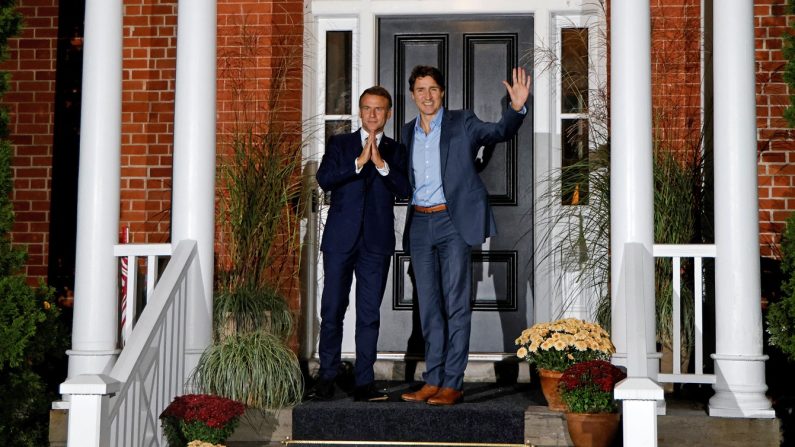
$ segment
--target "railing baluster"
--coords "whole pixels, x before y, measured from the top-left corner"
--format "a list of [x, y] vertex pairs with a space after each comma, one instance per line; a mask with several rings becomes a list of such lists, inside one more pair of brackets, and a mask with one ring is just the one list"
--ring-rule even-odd
[[681, 258], [677, 256], [673, 257], [672, 276], [672, 306], [673, 340], [672, 353], [673, 351], [673, 374], [681, 374], [681, 284]]
[[122, 340], [124, 344], [128, 340], [135, 322], [134, 320], [137, 313], [136, 298], [138, 262], [138, 258], [134, 255], [126, 256], [127, 264], [126, 295], [126, 306], [124, 310]]
[[155, 255], [151, 255], [147, 257], [147, 285], [146, 302], [148, 302], [152, 295], [154, 291], [155, 284], [157, 279], [156, 274], [157, 276], [158, 257]]
[[704, 363], [703, 358], [703, 282], [702, 261], [701, 256], [694, 259], [694, 294], [693, 298], [694, 304], [694, 318], [695, 326], [694, 330], [695, 336], [695, 374], [703, 374]]

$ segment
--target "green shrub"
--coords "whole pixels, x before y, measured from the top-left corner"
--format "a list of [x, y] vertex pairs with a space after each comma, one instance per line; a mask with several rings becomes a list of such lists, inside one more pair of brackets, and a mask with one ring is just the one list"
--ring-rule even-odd
[[[22, 271], [26, 256], [25, 251], [11, 245], [10, 233], [14, 224], [14, 215], [11, 197], [13, 182], [11, 169], [12, 147], [7, 140], [9, 115], [7, 109], [0, 104], [0, 394], [4, 402], [0, 409], [0, 439], [5, 447], [30, 447], [47, 445], [48, 420], [50, 404], [56, 397], [54, 379], [62, 379], [57, 371], [59, 356], [63, 357], [68, 338], [65, 330], [59, 320], [60, 313], [55, 303], [52, 289], [41, 284], [37, 287], [30, 287]], [[16, 9], [16, 1], [0, 1], [0, 62], [8, 57], [7, 47], [8, 39], [18, 34], [22, 23], [22, 17]], [[0, 72], [0, 98], [8, 89], [9, 73]]]
[[781, 287], [782, 291], [782, 299], [770, 305], [766, 316], [767, 330], [770, 335], [769, 344], [777, 347], [791, 360], [795, 359], [795, 212], [786, 220], [786, 227], [782, 237], [781, 247], [782, 255], [782, 272], [784, 280]]
[[297, 357], [279, 337], [263, 331], [232, 335], [212, 344], [202, 355], [191, 379], [194, 387], [204, 393], [226, 397], [260, 410], [285, 408], [299, 404], [302, 394], [303, 382]]

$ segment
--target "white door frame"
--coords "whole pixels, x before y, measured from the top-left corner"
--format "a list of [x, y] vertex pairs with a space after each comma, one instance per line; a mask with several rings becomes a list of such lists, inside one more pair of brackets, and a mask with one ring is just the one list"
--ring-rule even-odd
[[[495, 0], [487, 1], [433, 0], [306, 0], [305, 28], [303, 118], [305, 123], [313, 123], [307, 134], [308, 142], [304, 154], [307, 176], [312, 187], [317, 188], [312, 176], [324, 151], [322, 133], [324, 118], [325, 32], [329, 30], [352, 30], [353, 36], [352, 130], [358, 127], [358, 92], [376, 83], [376, 59], [378, 44], [376, 28], [377, 18], [387, 16], [426, 15], [467, 15], [532, 14], [534, 18], [534, 48], [550, 48], [555, 45], [561, 24], [568, 20], [572, 23], [583, 23], [583, 17], [603, 17], [597, 0]], [[557, 75], [548, 71], [534, 70], [533, 105], [534, 152], [533, 168], [535, 203], [546, 193], [546, 187], [537, 181], [547, 177], [561, 162], [559, 102], [556, 98]], [[321, 297], [322, 287], [318, 250], [321, 232], [317, 224], [323, 216], [311, 215], [302, 236], [309, 248], [304, 251], [303, 304], [305, 329], [302, 352], [306, 358], [315, 357], [319, 323], [317, 300]], [[561, 292], [553, 274], [534, 274], [533, 292], [535, 321], [546, 321], [558, 317], [555, 310], [560, 308]], [[343, 357], [353, 357], [353, 299], [346, 315]], [[545, 219], [537, 210], [534, 216], [534, 229], [536, 245], [545, 231]], [[535, 272], [550, 272], [549, 261], [536, 261]], [[402, 222], [402, 216], [396, 216], [396, 221]]]

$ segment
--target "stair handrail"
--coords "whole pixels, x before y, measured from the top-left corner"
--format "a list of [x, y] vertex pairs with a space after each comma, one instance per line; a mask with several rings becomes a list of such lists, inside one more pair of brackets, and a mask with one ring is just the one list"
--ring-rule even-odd
[[188, 273], [195, 268], [200, 276], [196, 240], [184, 240], [179, 242], [166, 269], [155, 286], [152, 296], [133, 329], [130, 337], [111, 371], [106, 375], [85, 374], [70, 379], [61, 385], [61, 393], [70, 397], [67, 446], [72, 447], [113, 447], [165, 446], [166, 442], [158, 419], [159, 415], [174, 397], [183, 393], [186, 373], [185, 368], [186, 325], [188, 295], [192, 294], [191, 299], [204, 299], [202, 289], [191, 288]]

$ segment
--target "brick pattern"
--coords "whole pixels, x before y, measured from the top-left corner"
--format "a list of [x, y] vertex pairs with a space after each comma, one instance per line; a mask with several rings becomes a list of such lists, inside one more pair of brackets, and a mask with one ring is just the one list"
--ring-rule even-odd
[[760, 247], [762, 256], [780, 258], [780, 238], [785, 225], [785, 221], [795, 209], [795, 131], [789, 127], [783, 117], [783, 112], [789, 103], [789, 96], [794, 94], [785, 83], [782, 76], [785, 63], [782, 51], [782, 35], [792, 31], [791, 25], [795, 24], [795, 16], [786, 12], [786, 0], [754, 0], [755, 17], [757, 101], [758, 153], [758, 178], [760, 233]]
[[126, 0], [124, 4], [122, 124], [121, 205], [120, 222], [122, 227], [129, 226], [130, 242], [141, 243], [160, 243], [169, 241], [173, 142], [174, 94], [176, 67], [176, 43], [177, 1]]
[[701, 148], [702, 121], [701, 114], [701, 81], [700, 14], [700, 0], [654, 0], [651, 5], [652, 50], [651, 60], [652, 66], [652, 94], [654, 129], [654, 141], [662, 150], [678, 152], [683, 157], [690, 157]]
[[[166, 242], [169, 233], [177, 0], [126, 0], [124, 7], [123, 123], [121, 224], [130, 227], [134, 242]], [[26, 247], [30, 255], [25, 271], [32, 280], [46, 275], [51, 181], [53, 114], [58, 8], [58, 0], [19, 0], [19, 9], [25, 16], [23, 35], [10, 40], [10, 59], [2, 65], [13, 75], [5, 103], [10, 107], [12, 141], [15, 149], [14, 168], [15, 188], [13, 198], [17, 219], [12, 241]], [[782, 78], [783, 58], [780, 39], [795, 19], [785, 11], [786, 0], [755, 0], [759, 177], [761, 248], [763, 256], [777, 257], [779, 239], [785, 218], [795, 209], [795, 135], [781, 117], [791, 94]], [[228, 56], [246, 51], [242, 30], [256, 38], [249, 68], [254, 93], [268, 90], [279, 60], [290, 57], [301, 63], [304, 3], [296, 0], [218, 0], [218, 131], [219, 153], [223, 150], [235, 121], [234, 77], [229, 73]], [[666, 111], [665, 140], [688, 149], [697, 138], [701, 128], [698, 95], [700, 70], [697, 33], [699, 29], [699, 0], [651, 0], [653, 19], [654, 111]], [[290, 75], [282, 91], [280, 120], [300, 125], [301, 66]], [[223, 255], [223, 234], [219, 234], [217, 251]]]
[[36, 284], [39, 278], [46, 278], [47, 273], [52, 169], [52, 139], [54, 127], [55, 75], [57, 46], [58, 0], [19, 0], [18, 9], [25, 17], [21, 35], [9, 40], [9, 59], [2, 64], [2, 69], [8, 71], [12, 77], [3, 103], [8, 107], [10, 116], [9, 131], [14, 150], [12, 165], [14, 179], [13, 204], [16, 215], [15, 225], [11, 236], [13, 244], [24, 247], [29, 254], [25, 269], [30, 285]]
[[[289, 132], [295, 132], [294, 138], [300, 138], [301, 121], [302, 67], [304, 3], [297, 0], [276, 0], [267, 2], [252, 0], [218, 0], [218, 85], [217, 98], [218, 110], [217, 136], [219, 160], [228, 155], [232, 133], [249, 125], [261, 129], [270, 122], [276, 122]], [[297, 234], [279, 234], [273, 250], [277, 253], [271, 275], [294, 309], [300, 308], [300, 295], [298, 279]], [[218, 270], [225, 267], [225, 235], [222, 229], [224, 216], [219, 216], [216, 250], [219, 261]], [[281, 68], [286, 70], [284, 77], [277, 74]], [[275, 99], [274, 108], [267, 104]], [[290, 341], [296, 348], [297, 338]], [[282, 85], [275, 85], [280, 79], [284, 80]], [[218, 198], [224, 194], [219, 187]]]

